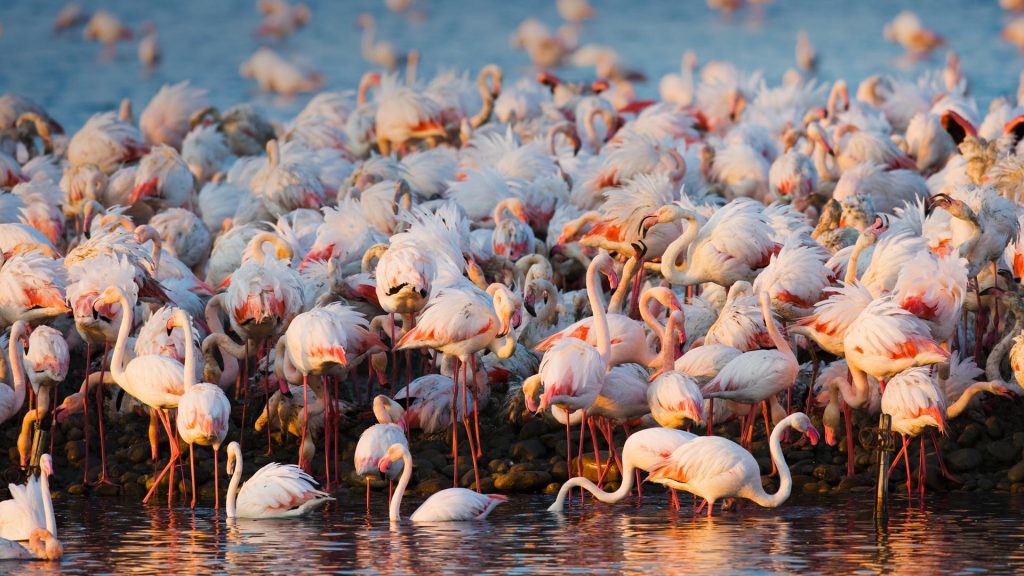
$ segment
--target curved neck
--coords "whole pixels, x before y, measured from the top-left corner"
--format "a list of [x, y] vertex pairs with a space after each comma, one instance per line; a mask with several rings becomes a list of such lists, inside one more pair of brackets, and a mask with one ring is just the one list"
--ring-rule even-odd
[[552, 283], [545, 279], [539, 278], [534, 280], [535, 285], [546, 295], [544, 306], [539, 310], [538, 318], [551, 327], [556, 323], [558, 315], [558, 296], [557, 287]]
[[598, 287], [598, 261], [608, 258], [605, 254], [604, 259], [600, 256], [594, 259], [588, 269], [586, 282], [588, 297], [594, 317], [597, 341], [597, 349], [607, 370], [610, 357], [610, 339], [607, 320], [602, 297]]
[[24, 356], [24, 349], [21, 340], [26, 330], [24, 322], [16, 322], [12, 328], [9, 340], [9, 358], [10, 368], [14, 385], [15, 401], [15, 413], [19, 411], [24, 403], [26, 392], [26, 377], [23, 358]]
[[968, 387], [955, 402], [947, 407], [946, 414], [947, 419], [952, 419], [958, 417], [967, 407], [973, 397], [979, 393], [993, 391], [993, 382], [978, 382]]
[[789, 344], [779, 331], [774, 320], [769, 304], [769, 297], [767, 292], [762, 291], [759, 297], [766, 327], [774, 345], [779, 351], [796, 358]]
[[241, 451], [233, 448], [229, 448], [229, 455], [235, 458], [234, 470], [229, 485], [226, 498], [226, 514], [228, 518], [236, 518], [236, 503], [238, 488], [241, 480], [243, 461]]
[[839, 176], [833, 166], [830, 166], [827, 157], [827, 150], [823, 143], [815, 141], [812, 157], [813, 161], [818, 174], [824, 181], [835, 182]]
[[606, 492], [585, 477], [573, 477], [563, 484], [553, 504], [549, 507], [547, 511], [558, 512], [563, 511], [565, 500], [573, 488], [579, 487], [586, 490], [603, 503], [614, 504], [625, 498], [629, 493], [633, 485], [635, 467], [632, 462], [631, 454], [627, 452], [623, 454], [623, 468], [622, 481], [618, 489], [613, 492]]
[[1024, 316], [1015, 310], [1016, 320], [1012, 329], [1006, 332], [1002, 339], [993, 348], [987, 359], [985, 369], [986, 378], [991, 381], [1003, 381], [1001, 374], [1000, 366], [1001, 362], [1013, 345], [1015, 337], [1024, 329]]
[[181, 327], [184, 332], [185, 350], [183, 389], [186, 393], [196, 384], [195, 369], [195, 362], [194, 339], [191, 324], [186, 313], [182, 310], [181, 315], [184, 321]]
[[402, 451], [403, 471], [398, 484], [392, 497], [389, 508], [389, 518], [391, 522], [396, 523], [400, 521], [400, 508], [402, 499], [406, 488], [411, 478], [413, 466], [412, 458], [407, 448], [403, 446]]
[[858, 264], [860, 256], [864, 249], [872, 243], [860, 239], [865, 238], [862, 234], [858, 239], [848, 261], [844, 281], [846, 284], [851, 285], [855, 284], [857, 280]]
[[764, 491], [759, 478], [751, 489], [750, 499], [763, 507], [777, 507], [786, 501], [791, 494], [792, 486], [792, 477], [781, 448], [781, 436], [784, 430], [790, 426], [791, 416], [778, 423], [773, 430], [770, 439], [770, 451], [772, 460], [779, 472], [779, 488], [775, 494], [768, 494]]
[[676, 330], [682, 328], [682, 312], [675, 312], [670, 315], [665, 329], [661, 337], [661, 349], [659, 353], [659, 361], [661, 370], [665, 372], [672, 371], [676, 360], [675, 348], [673, 340]]
[[470, 126], [473, 128], [478, 128], [488, 121], [492, 113], [495, 96], [492, 92], [487, 83], [487, 78], [494, 78], [497, 87], [500, 81], [499, 77], [492, 72], [485, 68], [481, 73], [478, 79], [478, 89], [483, 102], [481, 108], [470, 120]]
[[683, 216], [687, 223], [687, 230], [679, 237], [667, 246], [662, 256], [661, 270], [663, 275], [670, 283], [682, 285], [696, 284], [688, 273], [688, 258], [680, 264], [676, 263], [680, 254], [686, 252], [689, 257], [688, 249], [696, 238], [699, 230], [698, 220], [695, 214], [686, 211]]
[[119, 292], [119, 300], [122, 310], [122, 317], [121, 324], [119, 328], [111, 361], [110, 371], [114, 381], [125, 388], [124, 367], [124, 360], [128, 337], [132, 327], [134, 312], [123, 292]]
[[49, 488], [48, 475], [46, 472], [40, 472], [40, 486], [41, 496], [45, 517], [46, 528], [56, 539], [57, 533], [54, 511]]
[[646, 324], [659, 339], [663, 341], [665, 337], [666, 330], [666, 326], [661, 324], [654, 316], [650, 309], [651, 300], [655, 298], [655, 292], [652, 288], [640, 293], [639, 302], [639, 310], [642, 321]]
[[837, 387], [842, 396], [844, 402], [850, 407], [855, 409], [864, 405], [867, 401], [869, 397], [869, 382], [866, 375], [862, 370], [852, 367], [848, 366], [848, 372], [852, 381], [852, 387], [850, 381], [843, 379], [836, 382]]

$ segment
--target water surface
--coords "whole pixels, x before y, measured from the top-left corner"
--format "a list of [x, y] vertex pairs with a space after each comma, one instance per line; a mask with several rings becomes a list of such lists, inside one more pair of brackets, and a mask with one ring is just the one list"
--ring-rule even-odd
[[[1024, 535], [1019, 524], [1024, 498], [1016, 495], [952, 493], [928, 495], [923, 508], [895, 495], [887, 525], [878, 529], [871, 515], [872, 493], [825, 496], [797, 495], [781, 508], [770, 510], [751, 505], [710, 518], [667, 510], [665, 495], [647, 493], [641, 507], [634, 500], [614, 506], [588, 502], [581, 513], [577, 500], [564, 516], [546, 512], [551, 496], [513, 496], [510, 503], [500, 506], [487, 522], [389, 527], [383, 494], [374, 494], [372, 517], [367, 517], [360, 493], [341, 498], [340, 503], [304, 519], [284, 521], [240, 521], [233, 527], [209, 508], [190, 509], [142, 505], [133, 501], [75, 498], [57, 503], [58, 525], [67, 555], [61, 564], [34, 562], [16, 566], [28, 573], [104, 574], [134, 571], [188, 574], [215, 573], [354, 573], [358, 574], [519, 573], [755, 574], [760, 573], [849, 574], [900, 573], [1024, 573]], [[410, 514], [421, 499], [408, 498], [403, 513]]]

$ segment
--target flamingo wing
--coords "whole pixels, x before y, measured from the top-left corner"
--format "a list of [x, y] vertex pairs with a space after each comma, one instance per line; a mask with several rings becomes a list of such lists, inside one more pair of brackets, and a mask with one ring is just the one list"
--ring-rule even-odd
[[462, 488], [450, 488], [438, 492], [429, 497], [409, 518], [414, 522], [448, 522], [478, 520], [482, 520], [499, 504], [508, 500], [506, 496], [481, 494], [474, 491]]
[[316, 481], [299, 467], [291, 464], [275, 463], [268, 464], [256, 472], [242, 487], [237, 497], [236, 504], [238, 517], [255, 518], [287, 515], [291, 511], [297, 509], [310, 500], [330, 497], [327, 493], [318, 490]]

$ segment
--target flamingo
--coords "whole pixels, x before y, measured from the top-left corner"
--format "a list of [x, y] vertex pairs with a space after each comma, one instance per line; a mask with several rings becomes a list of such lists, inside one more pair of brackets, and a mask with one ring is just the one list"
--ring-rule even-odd
[[[759, 297], [764, 318], [771, 338], [777, 350], [757, 350], [741, 354], [728, 363], [702, 390], [702, 394], [710, 398], [721, 398], [751, 404], [764, 403], [762, 407], [767, 431], [769, 425], [767, 401], [793, 385], [799, 373], [799, 364], [789, 344], [779, 331], [772, 319], [769, 301], [770, 297], [767, 292], [761, 292]], [[752, 434], [755, 416], [750, 417], [750, 433]]]
[[67, 283], [67, 273], [61, 261], [47, 255], [44, 243], [36, 248], [5, 257], [3, 253], [10, 253], [10, 249], [4, 249], [0, 256], [0, 324], [9, 325], [19, 320], [27, 322], [44, 322], [69, 312], [64, 295]]
[[192, 480], [192, 498], [191, 507], [195, 508], [197, 497], [194, 462], [194, 444], [210, 445], [214, 450], [215, 508], [219, 509], [219, 472], [218, 459], [219, 449], [227, 435], [231, 413], [230, 402], [220, 387], [207, 383], [196, 383], [196, 353], [191, 320], [186, 312], [180, 308], [175, 310], [171, 321], [167, 323], [168, 331], [176, 327], [183, 329], [185, 341], [185, 352], [183, 392], [178, 399], [176, 422], [177, 431], [190, 448], [190, 465]]
[[759, 465], [752, 455], [734, 442], [718, 436], [707, 436], [695, 438], [679, 447], [668, 457], [650, 467], [648, 481], [690, 492], [707, 500], [709, 518], [716, 500], [723, 498], [740, 497], [748, 499], [764, 507], [779, 507], [789, 498], [792, 487], [792, 478], [781, 448], [781, 434], [789, 427], [807, 435], [812, 444], [817, 444], [819, 435], [808, 417], [800, 411], [785, 418], [776, 425], [770, 436], [770, 450], [773, 463], [778, 468], [780, 479], [779, 490], [774, 494], [767, 494], [762, 487]]
[[[54, 328], [43, 325], [34, 329], [29, 337], [29, 346], [28, 353], [24, 355], [24, 366], [27, 370], [29, 380], [36, 395], [36, 407], [28, 412], [23, 420], [22, 431], [17, 442], [21, 460], [22, 467], [27, 466], [29, 459], [29, 451], [31, 444], [31, 425], [42, 421], [50, 411], [51, 397], [56, 401], [56, 388], [65, 378], [69, 370], [70, 356], [67, 344], [62, 334]], [[16, 348], [22, 348], [18, 342], [24, 329], [16, 330], [17, 324], [12, 328], [11, 336], [17, 343], [11, 347], [12, 354]], [[18, 377], [24, 378], [24, 371], [16, 368], [12, 371], [17, 383]]]
[[22, 408], [26, 393], [26, 382], [23, 359], [24, 349], [23, 341], [27, 340], [26, 336], [27, 330], [25, 323], [18, 320], [11, 328], [8, 354], [10, 359], [9, 363], [15, 386], [12, 388], [4, 384], [0, 384], [0, 424], [14, 417]]
[[180, 453], [167, 411], [177, 407], [184, 390], [186, 374], [182, 363], [163, 355], [138, 356], [125, 364], [125, 353], [128, 337], [133, 325], [134, 311], [124, 290], [117, 286], [110, 286], [102, 292], [93, 304], [93, 309], [120, 304], [121, 320], [111, 361], [110, 372], [115, 382], [130, 395], [157, 412], [166, 432], [170, 446], [170, 458], [144, 499], [144, 503], [148, 501], [165, 475], [170, 472], [168, 488], [168, 505], [173, 500], [174, 466]]
[[370, 13], [362, 13], [357, 18], [357, 26], [363, 30], [360, 46], [362, 57], [370, 63], [391, 71], [397, 69], [404, 59], [404, 55], [400, 55], [390, 41], [375, 42], [377, 27], [375, 18]]
[[667, 428], [681, 428], [687, 419], [699, 424], [703, 422], [703, 398], [695, 379], [688, 374], [675, 370], [675, 357], [672, 340], [677, 327], [684, 327], [683, 311], [671, 313], [662, 344], [662, 367], [646, 389], [646, 396], [651, 415], [658, 424]]
[[381, 465], [390, 447], [397, 443], [407, 443], [404, 425], [399, 413], [401, 408], [389, 402], [385, 396], [378, 396], [373, 403], [373, 410], [379, 422], [366, 429], [360, 436], [354, 452], [355, 471], [357, 475], [366, 477], [366, 495], [367, 513], [369, 513], [370, 475], [385, 474], [391, 481], [403, 472], [404, 461], [390, 461], [386, 467]]
[[884, 36], [887, 41], [899, 43], [907, 50], [908, 54], [915, 58], [925, 57], [932, 51], [946, 42], [942, 37], [925, 27], [918, 16], [909, 10], [903, 10], [894, 19], [885, 25]]
[[226, 498], [226, 514], [228, 519], [241, 518], [254, 519], [293, 518], [305, 515], [335, 499], [325, 492], [318, 490], [316, 481], [298, 466], [288, 464], [270, 463], [261, 468], [240, 488], [243, 462], [241, 446], [236, 442], [231, 442], [227, 448], [228, 457], [227, 472], [232, 475]]
[[635, 432], [627, 437], [622, 449], [622, 482], [615, 492], [609, 493], [602, 490], [586, 478], [581, 476], [571, 478], [561, 486], [556, 499], [547, 510], [551, 512], [563, 512], [566, 498], [573, 488], [582, 487], [604, 503], [618, 503], [629, 494], [638, 470], [648, 471], [655, 464], [671, 455], [676, 449], [698, 437], [688, 432], [667, 428], [649, 428]]
[[[500, 504], [509, 501], [506, 496], [494, 494], [481, 494], [472, 490], [461, 488], [448, 488], [432, 494], [410, 517], [411, 522], [453, 522], [483, 520]], [[389, 506], [389, 518], [391, 523], [398, 523], [400, 519], [400, 508], [403, 495], [412, 475], [413, 461], [407, 445], [403, 443], [396, 443], [389, 447], [379, 464], [380, 473], [386, 472], [392, 464], [399, 461], [403, 462], [403, 471]]]
[[93, 163], [105, 174], [113, 174], [121, 165], [141, 158], [149, 151], [149, 147], [145, 142], [140, 131], [131, 124], [130, 100], [122, 101], [120, 112], [107, 112], [93, 115], [79, 131], [73, 135], [68, 144], [67, 153], [68, 160], [74, 167]]
[[56, 537], [57, 531], [48, 477], [53, 474], [52, 457], [48, 454], [43, 454], [39, 461], [40, 470], [39, 477], [31, 475], [25, 485], [8, 484], [13, 499], [0, 502], [0, 539], [28, 541], [34, 531], [45, 527], [51, 536]]

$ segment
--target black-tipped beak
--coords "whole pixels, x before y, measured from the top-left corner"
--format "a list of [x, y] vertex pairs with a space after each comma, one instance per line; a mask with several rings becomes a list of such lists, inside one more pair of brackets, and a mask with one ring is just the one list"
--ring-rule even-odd
[[646, 232], [653, 224], [649, 225], [648, 220], [653, 220], [657, 221], [658, 216], [653, 214], [648, 214], [642, 218], [637, 231], [641, 238], [646, 237]]

